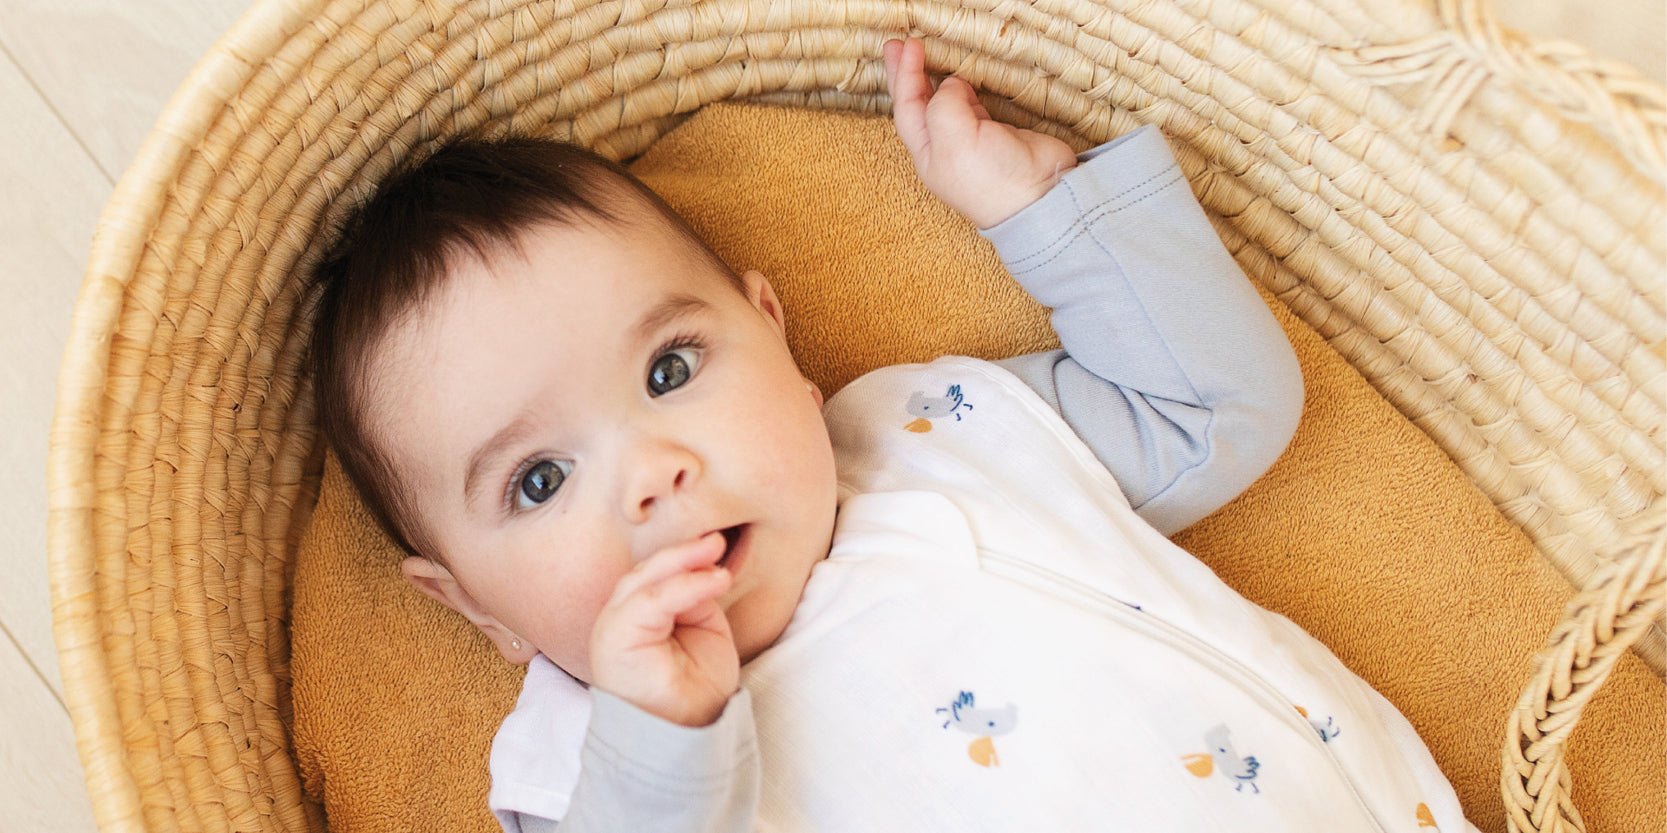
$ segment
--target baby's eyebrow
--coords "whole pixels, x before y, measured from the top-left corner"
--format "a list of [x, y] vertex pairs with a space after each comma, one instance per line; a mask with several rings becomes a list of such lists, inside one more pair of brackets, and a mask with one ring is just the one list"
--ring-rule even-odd
[[653, 336], [659, 330], [672, 321], [710, 309], [708, 302], [696, 296], [680, 293], [673, 293], [663, 299], [648, 310], [638, 321], [633, 329], [634, 341], [639, 343]]
[[472, 503], [475, 493], [488, 465], [501, 455], [504, 449], [519, 441], [528, 429], [528, 418], [523, 415], [499, 431], [470, 454], [464, 480], [464, 499], [466, 505]]

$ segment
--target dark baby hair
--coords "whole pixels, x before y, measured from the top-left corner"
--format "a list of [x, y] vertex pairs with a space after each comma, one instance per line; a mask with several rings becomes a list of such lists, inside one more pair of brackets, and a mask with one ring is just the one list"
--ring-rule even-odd
[[694, 254], [711, 260], [733, 279], [734, 273], [671, 207], [617, 163], [572, 144], [528, 138], [460, 138], [443, 145], [431, 155], [388, 176], [370, 199], [349, 214], [336, 242], [315, 271], [323, 286], [310, 349], [321, 432], [375, 520], [408, 553], [444, 561], [417, 521], [412, 496], [401, 485], [391, 459], [374, 441], [365, 409], [375, 382], [367, 372], [372, 352], [391, 324], [423, 303], [445, 280], [450, 265], [469, 254], [486, 261], [493, 252], [517, 248], [520, 235], [538, 225], [568, 226], [582, 221], [616, 222], [633, 203], [653, 209], [690, 242]]

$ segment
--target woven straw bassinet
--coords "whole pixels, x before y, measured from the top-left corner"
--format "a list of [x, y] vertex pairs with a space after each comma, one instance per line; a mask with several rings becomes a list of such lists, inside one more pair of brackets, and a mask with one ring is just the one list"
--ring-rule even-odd
[[1147, 122], [1163, 126], [1189, 175], [1223, 171], [1202, 199], [1248, 272], [1308, 322], [1471, 476], [1582, 593], [1548, 644], [1502, 739], [1504, 799], [1515, 829], [1578, 829], [1561, 745], [1618, 655], [1635, 644], [1657, 667], [1665, 565], [1659, 501], [1667, 482], [1663, 458], [1664, 113], [1661, 89], [1573, 49], [1524, 42], [1498, 30], [1481, 2], [1392, 0], [922, 0], [481, 0], [263, 0], [227, 34], [176, 95], [106, 210], [92, 253], [63, 370], [50, 459], [53, 600], [64, 685], [101, 830], [323, 830], [322, 813], [303, 799], [289, 741], [287, 598], [291, 558], [317, 486], [320, 459], [304, 355], [315, 294], [306, 277], [342, 205], [432, 138], [482, 126], [567, 137], [619, 158], [636, 154], [702, 103], [742, 96], [821, 108], [886, 109], [879, 48], [886, 38], [914, 32], [927, 38], [929, 68], [970, 79], [1000, 118], [1099, 141]]

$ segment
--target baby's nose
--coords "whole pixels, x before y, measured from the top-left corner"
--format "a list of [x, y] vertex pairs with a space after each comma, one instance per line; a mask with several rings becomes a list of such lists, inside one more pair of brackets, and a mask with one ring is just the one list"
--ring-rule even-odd
[[645, 523], [668, 501], [673, 500], [691, 487], [700, 475], [700, 463], [698, 458], [684, 447], [667, 443], [652, 443], [635, 454], [624, 499], [624, 513], [632, 523]]
[[686, 469], [678, 469], [673, 474], [671, 480], [664, 489], [652, 489], [643, 494], [637, 495], [635, 511], [644, 521], [652, 511], [656, 502], [681, 489], [686, 481], [688, 474]]

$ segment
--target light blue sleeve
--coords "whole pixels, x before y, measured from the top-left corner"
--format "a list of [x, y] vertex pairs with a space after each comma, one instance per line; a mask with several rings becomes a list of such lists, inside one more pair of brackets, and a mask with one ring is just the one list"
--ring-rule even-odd
[[1210, 225], [1160, 132], [1147, 126], [1086, 152], [1053, 190], [1015, 216], [984, 232], [1021, 286], [1052, 311], [1051, 321], [1065, 349], [1016, 357], [997, 362], [1031, 386], [1058, 411], [1114, 475], [1139, 515], [1165, 534], [1177, 532], [1228, 502], [1255, 481], [1279, 457], [1295, 430], [1304, 402], [1300, 369], [1283, 331]]
[[558, 821], [517, 813], [499, 818], [507, 833], [587, 833], [708, 831], [712, 833], [747, 833], [752, 830], [757, 809], [761, 777], [749, 694], [743, 689], [731, 698], [719, 720], [705, 728], [675, 726], [594, 687], [591, 719], [581, 757], [581, 773], [565, 817]]

